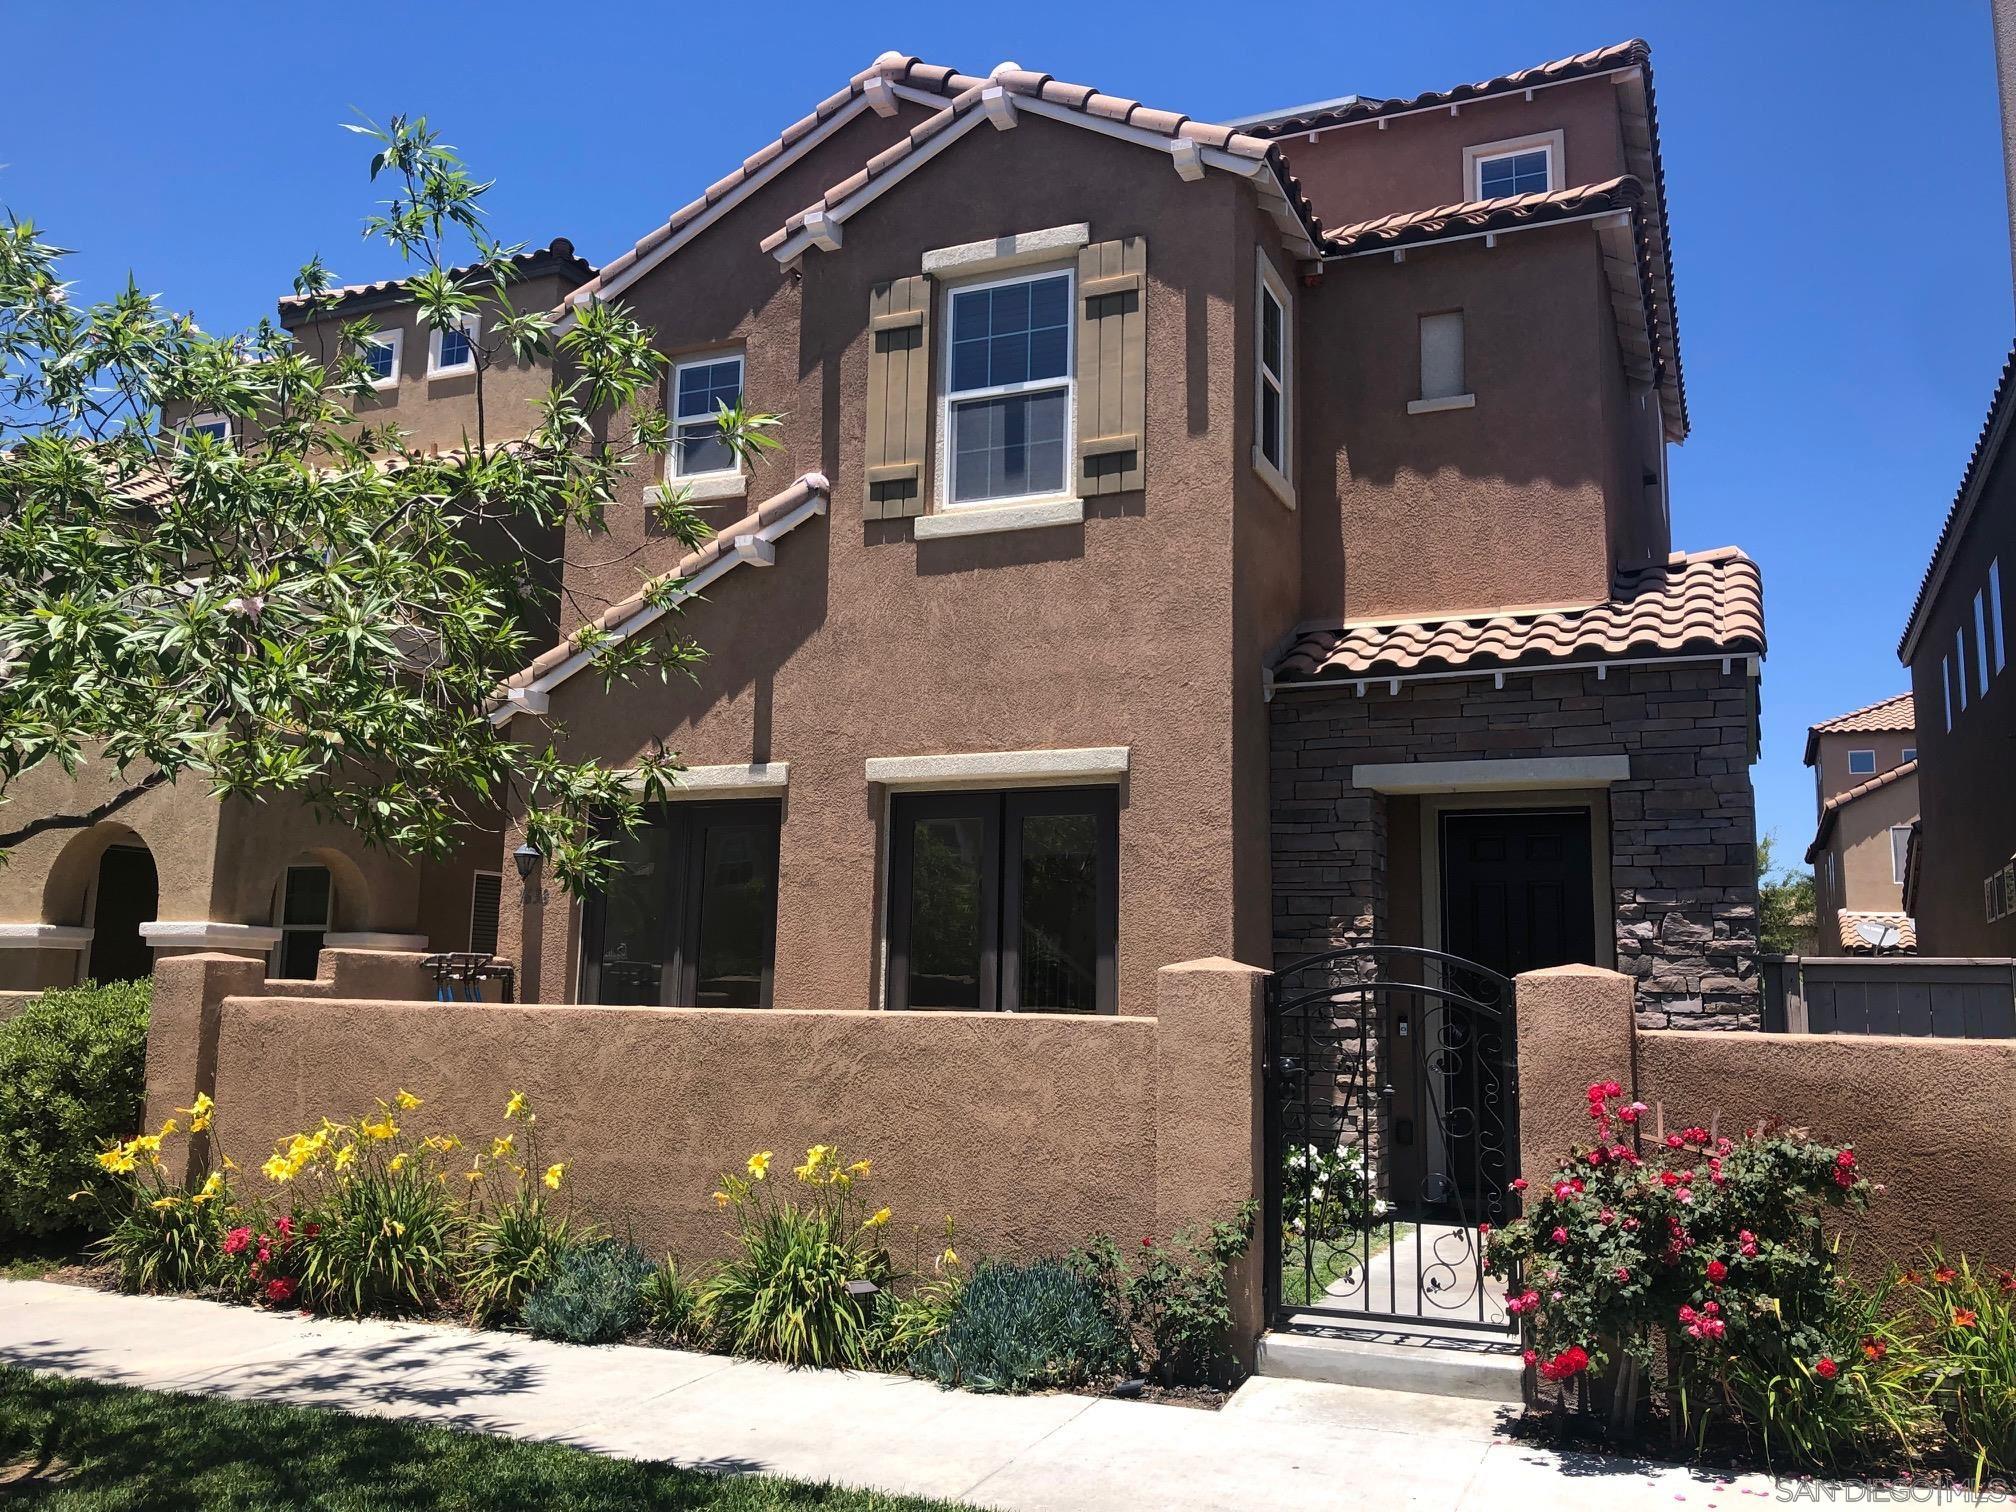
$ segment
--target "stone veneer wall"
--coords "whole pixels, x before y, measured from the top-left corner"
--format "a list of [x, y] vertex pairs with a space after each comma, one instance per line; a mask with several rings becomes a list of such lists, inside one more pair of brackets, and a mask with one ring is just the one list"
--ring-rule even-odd
[[1490, 678], [1369, 685], [1361, 698], [1350, 684], [1331, 691], [1278, 691], [1270, 704], [1275, 963], [1362, 940], [1388, 938], [1387, 800], [1352, 785], [1351, 768], [1359, 763], [1627, 754], [1632, 776], [1609, 787], [1617, 968], [1635, 979], [1640, 1023], [1649, 1028], [1756, 1028], [1759, 1021], [1754, 799], [1749, 770], [1755, 713], [1753, 689], [1740, 657], [1726, 675], [1718, 662], [1636, 668], [1614, 665], [1602, 680], [1593, 669], [1509, 675], [1502, 690]]

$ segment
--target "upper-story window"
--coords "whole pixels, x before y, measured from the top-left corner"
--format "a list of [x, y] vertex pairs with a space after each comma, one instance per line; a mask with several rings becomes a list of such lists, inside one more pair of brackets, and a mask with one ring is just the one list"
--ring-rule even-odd
[[370, 376], [372, 387], [382, 390], [394, 387], [399, 383], [404, 332], [397, 330], [377, 332], [361, 345], [359, 352]]
[[1849, 750], [1848, 755], [1848, 770], [1851, 775], [1870, 775], [1876, 772], [1876, 754], [1873, 750]]
[[1067, 494], [1067, 439], [1072, 433], [1072, 272], [1062, 270], [955, 288], [949, 300], [947, 377], [941, 423], [948, 443], [948, 502], [956, 506]]
[[1987, 577], [1988, 613], [1992, 631], [1993, 651], [1993, 671], [1999, 675], [2006, 667], [2006, 630], [1998, 558], [1990, 561]]
[[477, 344], [480, 332], [480, 315], [472, 311], [454, 325], [434, 330], [431, 334], [429, 372], [432, 377], [474, 372], [476, 365]]
[[1943, 726], [1945, 732], [1950, 733], [1953, 726], [1953, 685], [1951, 657], [1942, 655], [1940, 667], [1942, 684]]
[[229, 440], [231, 433], [230, 418], [222, 413], [199, 413], [191, 417], [186, 426], [187, 431], [193, 434], [203, 434], [219, 440]]
[[1890, 826], [1889, 833], [1891, 844], [1894, 883], [1902, 884], [1906, 878], [1909, 840], [1912, 827], [1908, 825]]
[[733, 451], [721, 434], [719, 418], [722, 411], [740, 407], [744, 380], [744, 356], [718, 353], [677, 363], [672, 376], [674, 432], [669, 474], [676, 478], [692, 478], [736, 472], [739, 465]]
[[1481, 200], [1548, 192], [1563, 186], [1563, 132], [1556, 131], [1476, 145], [1465, 149], [1465, 177], [1469, 198]]
[[1293, 505], [1290, 456], [1292, 425], [1292, 305], [1288, 290], [1263, 250], [1259, 255], [1256, 306], [1256, 430], [1254, 467], [1285, 503]]
[[1967, 658], [1965, 639], [1965, 625], [1955, 628], [1954, 639], [1954, 687], [1957, 694], [1957, 709], [1963, 713], [1968, 705]]
[[1910, 763], [1917, 759], [1917, 752], [1915, 748], [1908, 746], [1901, 749], [1900, 764]]

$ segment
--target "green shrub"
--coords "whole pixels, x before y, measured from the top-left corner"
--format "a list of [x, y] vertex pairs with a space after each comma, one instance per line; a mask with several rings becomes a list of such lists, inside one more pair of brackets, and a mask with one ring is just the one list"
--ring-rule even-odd
[[866, 1160], [845, 1165], [835, 1147], [818, 1144], [795, 1171], [804, 1202], [771, 1198], [767, 1181], [768, 1151], [750, 1157], [748, 1179], [725, 1175], [715, 1200], [734, 1212], [739, 1253], [711, 1276], [701, 1293], [702, 1320], [736, 1353], [803, 1366], [865, 1368], [877, 1357], [874, 1294], [890, 1282], [893, 1267], [879, 1237], [891, 1214], [886, 1207], [868, 1215], [853, 1188], [870, 1173]]
[[478, 1327], [518, 1321], [525, 1299], [536, 1289], [553, 1279], [567, 1253], [594, 1238], [593, 1230], [577, 1231], [568, 1217], [554, 1213], [534, 1187], [523, 1184], [514, 1198], [494, 1211], [479, 1213], [471, 1222], [468, 1249], [460, 1276], [463, 1300]]
[[188, 1146], [164, 1156], [164, 1143], [172, 1138], [213, 1140], [214, 1105], [207, 1095], [197, 1095], [191, 1107], [164, 1121], [160, 1130], [109, 1143], [92, 1158], [96, 1181], [83, 1193], [108, 1230], [93, 1251], [117, 1265], [121, 1283], [128, 1290], [196, 1290], [223, 1278], [225, 1245], [223, 1239], [234, 1210], [226, 1172], [221, 1166], [192, 1187], [169, 1178], [169, 1169], [188, 1166]]
[[1099, 1285], [1066, 1262], [1048, 1259], [1028, 1263], [982, 1263], [959, 1291], [942, 1331], [918, 1352], [915, 1366], [947, 1386], [961, 1386], [974, 1391], [1016, 1393], [1079, 1385], [1122, 1370], [1130, 1360], [1125, 1334]]
[[1964, 1256], [1952, 1263], [1935, 1251], [1921, 1267], [1902, 1272], [1898, 1286], [1910, 1323], [1921, 1329], [1953, 1442], [1973, 1461], [1976, 1484], [1989, 1472], [2005, 1477], [2016, 1474], [2016, 1273], [1978, 1269]]
[[91, 1222], [98, 1214], [92, 1205], [71, 1203], [71, 1194], [94, 1183], [101, 1174], [93, 1158], [109, 1143], [132, 1133], [140, 1124], [144, 1091], [145, 1052], [151, 982], [140, 981], [48, 991], [0, 1026], [0, 1239], [52, 1233]]
[[581, 1344], [615, 1343], [637, 1331], [646, 1321], [645, 1287], [656, 1269], [640, 1250], [612, 1239], [602, 1239], [572, 1249], [562, 1256], [552, 1279], [529, 1294], [521, 1312], [526, 1328], [537, 1337]]
[[675, 1344], [697, 1344], [703, 1341], [704, 1333], [700, 1317], [700, 1288], [680, 1271], [675, 1259], [668, 1257], [651, 1271], [641, 1287], [645, 1327], [665, 1342]]
[[1137, 1336], [1147, 1342], [1152, 1372], [1165, 1382], [1220, 1379], [1226, 1368], [1225, 1341], [1234, 1321], [1230, 1310], [1227, 1277], [1228, 1266], [1244, 1256], [1250, 1245], [1258, 1206], [1249, 1201], [1234, 1220], [1214, 1222], [1202, 1231], [1180, 1231], [1169, 1243], [1146, 1245], [1136, 1271], [1126, 1284], [1127, 1315]]

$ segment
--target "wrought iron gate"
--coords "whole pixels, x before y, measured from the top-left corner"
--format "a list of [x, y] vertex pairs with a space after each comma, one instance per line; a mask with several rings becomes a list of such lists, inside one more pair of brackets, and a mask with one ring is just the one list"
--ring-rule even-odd
[[1513, 983], [1475, 962], [1415, 947], [1373, 945], [1338, 950], [1297, 962], [1268, 978], [1266, 1019], [1268, 1107], [1266, 1226], [1270, 1304], [1275, 1311], [1484, 1333], [1512, 1332], [1501, 1286], [1485, 1276], [1477, 1225], [1503, 1225], [1518, 1209], [1507, 1183], [1517, 1171], [1517, 1109]]

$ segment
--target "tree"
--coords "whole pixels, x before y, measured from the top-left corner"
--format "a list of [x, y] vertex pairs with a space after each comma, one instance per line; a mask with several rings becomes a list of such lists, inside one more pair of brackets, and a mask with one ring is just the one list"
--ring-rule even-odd
[[1773, 875], [1773, 848], [1775, 833], [1760, 838], [1757, 849], [1760, 950], [1771, 953], [1796, 953], [1810, 943], [1814, 934], [1816, 905], [1814, 879], [1809, 871], [1788, 869]]
[[[477, 358], [478, 429], [455, 454], [423, 455], [396, 426], [365, 424], [345, 401], [369, 392], [364, 322], [344, 326], [334, 354], [310, 354], [268, 320], [242, 336], [212, 337], [135, 286], [86, 310], [73, 307], [62, 273], [66, 253], [11, 213], [0, 231], [0, 803], [27, 771], [107, 762], [119, 776], [115, 792], [89, 811], [0, 821], [0, 853], [43, 831], [92, 825], [162, 784], [199, 780], [220, 798], [291, 795], [354, 827], [367, 843], [427, 857], [448, 853], [500, 802], [516, 807], [559, 884], [579, 894], [612, 868], [611, 827], [632, 831], [676, 774], [677, 756], [661, 750], [639, 764], [640, 782], [516, 738], [490, 721], [499, 682], [537, 653], [525, 627], [550, 613], [552, 590], [471, 538], [597, 531], [623, 472], [665, 452], [670, 430], [658, 398], [665, 361], [646, 330], [617, 305], [592, 303], [559, 335], [547, 312], [514, 309], [506, 279], [513, 248], [488, 237], [480, 183], [421, 117], [348, 127], [374, 143], [369, 175], [392, 192], [364, 227], [415, 267], [407, 285], [430, 328], [454, 326], [483, 299], [488, 312]], [[503, 351], [553, 365], [529, 435], [490, 438], [481, 397], [485, 372]], [[679, 634], [614, 641], [593, 629], [575, 636], [607, 681], [691, 672], [702, 651]], [[722, 411], [722, 434], [739, 460], [767, 449], [777, 417]], [[709, 534], [683, 494], [656, 505], [659, 526], [690, 548]], [[163, 406], [233, 416], [232, 438], [163, 428]], [[334, 306], [330, 272], [315, 258], [294, 283], [320, 313]], [[659, 578], [643, 590], [653, 604], [671, 605], [680, 584]], [[450, 241], [474, 250], [458, 270], [446, 253]]]

